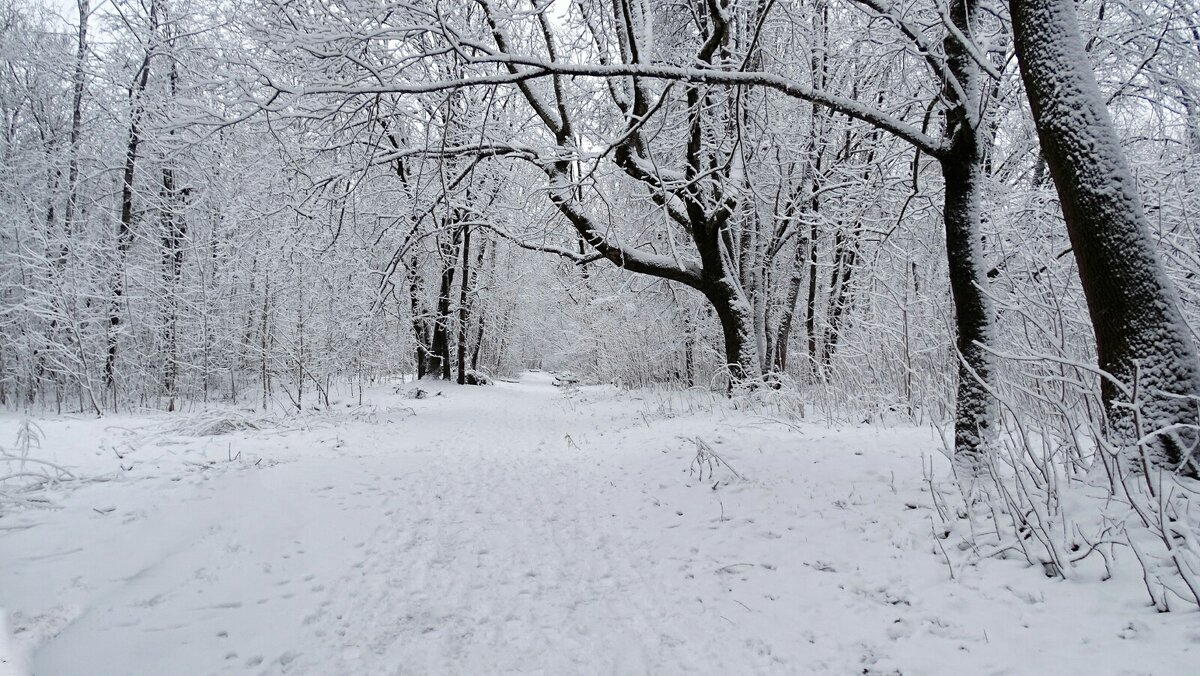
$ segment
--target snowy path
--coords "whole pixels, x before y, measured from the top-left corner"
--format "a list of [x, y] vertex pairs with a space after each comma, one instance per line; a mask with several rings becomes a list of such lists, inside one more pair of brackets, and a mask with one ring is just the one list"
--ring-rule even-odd
[[[36, 676], [146, 674], [883, 674], [1170, 674], [1195, 661], [1200, 641], [1195, 621], [1148, 612], [1131, 585], [1048, 581], [1015, 562], [985, 561], [950, 580], [945, 564], [933, 550], [920, 462], [936, 445], [929, 432], [905, 428], [832, 431], [814, 426], [798, 434], [735, 415], [644, 416], [653, 403], [600, 390], [568, 398], [537, 376], [494, 388], [446, 388], [444, 397], [389, 402], [414, 407], [416, 415], [277, 433], [244, 433], [200, 448], [210, 458], [244, 457], [187, 472], [144, 449], [145, 467], [120, 480], [86, 485], [57, 496], [63, 509], [23, 512], [0, 519], [0, 606], [8, 607], [15, 640], [33, 651], [32, 671]], [[747, 478], [714, 488], [688, 471], [700, 435]], [[46, 422], [46, 448], [81, 431]], [[161, 442], [167, 460], [190, 455]]]

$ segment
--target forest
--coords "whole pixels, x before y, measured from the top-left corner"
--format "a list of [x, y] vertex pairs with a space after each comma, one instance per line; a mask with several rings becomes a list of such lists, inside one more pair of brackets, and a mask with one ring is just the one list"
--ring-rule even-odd
[[[1196, 658], [1200, 594], [1200, 3], [1184, 0], [0, 0], [0, 571], [0, 674], [273, 673], [1182, 673]], [[254, 604], [280, 574], [309, 592]], [[895, 623], [859, 627], [853, 617], [881, 613]], [[853, 576], [827, 597], [830, 575]]]

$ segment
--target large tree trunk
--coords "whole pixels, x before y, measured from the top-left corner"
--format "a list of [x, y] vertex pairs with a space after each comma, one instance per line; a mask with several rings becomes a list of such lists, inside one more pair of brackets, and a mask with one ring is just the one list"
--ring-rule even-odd
[[1146, 434], [1164, 429], [1143, 446], [1148, 464], [1196, 477], [1199, 471], [1196, 452], [1200, 378], [1200, 358], [1179, 306], [1178, 296], [1158, 257], [1134, 180], [1085, 53], [1072, 0], [1010, 0], [1017, 54], [1044, 155], [1057, 190], [1095, 333], [1099, 366], [1119, 381], [1102, 380], [1102, 393], [1115, 441], [1127, 460], [1140, 456], [1137, 441]]
[[950, 282], [955, 311], [959, 362], [955, 420], [955, 461], [971, 475], [982, 469], [984, 448], [994, 424], [996, 409], [994, 397], [987, 391], [993, 380], [993, 358], [984, 346], [991, 344], [992, 310], [986, 293], [986, 268], [982, 260], [979, 217], [982, 168], [976, 151], [974, 133], [963, 133], [941, 162], [945, 185], [944, 221]]
[[732, 385], [752, 382], [761, 379], [762, 373], [754, 330], [753, 308], [739, 286], [730, 275], [712, 281], [704, 290], [705, 296], [713, 306], [721, 324], [727, 367]]
[[[945, 193], [943, 210], [949, 277], [955, 310], [959, 362], [955, 419], [955, 465], [968, 476], [977, 475], [983, 467], [985, 446], [993, 434], [997, 410], [995, 398], [989, 391], [994, 379], [993, 357], [984, 347], [991, 344], [992, 307], [985, 290], [988, 285], [981, 247], [981, 202], [983, 172], [982, 125], [986, 124], [980, 108], [981, 76], [979, 65], [957, 40], [947, 39], [945, 43], [949, 66], [966, 97], [948, 116], [947, 129], [950, 145], [940, 158]], [[975, 0], [951, 0], [949, 17], [961, 33], [968, 37], [972, 34], [969, 19], [977, 10]]]

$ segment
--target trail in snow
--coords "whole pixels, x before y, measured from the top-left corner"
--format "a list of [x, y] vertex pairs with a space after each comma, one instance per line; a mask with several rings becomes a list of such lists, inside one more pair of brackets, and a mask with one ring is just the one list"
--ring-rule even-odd
[[[937, 446], [929, 431], [909, 428], [832, 430], [807, 425], [798, 433], [736, 412], [696, 411], [602, 388], [564, 396], [544, 374], [529, 374], [520, 382], [489, 388], [430, 387], [443, 394], [419, 401], [381, 394], [378, 418], [191, 440], [161, 435], [126, 456], [120, 477], [57, 493], [62, 509], [18, 512], [0, 520], [0, 604], [9, 609], [14, 642], [32, 652], [31, 671], [39, 676], [130, 674], [667, 674], [671, 673], [888, 674], [1170, 674], [1195, 661], [1199, 637], [1194, 623], [1148, 611], [1132, 583], [1054, 582], [1015, 562], [987, 561], [961, 571], [955, 582], [933, 545], [921, 460]], [[110, 438], [128, 438], [130, 432], [103, 422], [47, 421], [45, 449], [65, 464]], [[695, 473], [695, 436], [703, 439], [742, 475]]]

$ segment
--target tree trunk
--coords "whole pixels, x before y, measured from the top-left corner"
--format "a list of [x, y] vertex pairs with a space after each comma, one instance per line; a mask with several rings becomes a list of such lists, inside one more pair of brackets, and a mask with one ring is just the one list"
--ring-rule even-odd
[[1139, 455], [1136, 442], [1145, 435], [1163, 429], [1143, 446], [1145, 461], [1150, 465], [1196, 477], [1200, 471], [1196, 454], [1200, 375], [1200, 358], [1180, 309], [1177, 293], [1159, 259], [1131, 172], [1085, 53], [1072, 0], [1011, 0], [1011, 7], [1017, 54], [1044, 155], [1058, 194], [1096, 337], [1099, 366], [1117, 381], [1102, 380], [1102, 394], [1114, 439], [1127, 463]]
[[754, 331], [753, 309], [738, 285], [731, 277], [724, 277], [711, 282], [704, 290], [705, 295], [713, 306], [720, 321], [722, 329], [726, 362], [732, 385], [752, 382], [762, 377]]
[[451, 296], [457, 265], [459, 239], [462, 230], [455, 232], [451, 240], [440, 243], [442, 268], [433, 334], [431, 344], [432, 360], [430, 372], [445, 380], [451, 380], [453, 375], [452, 370], [449, 327], [451, 312]]
[[996, 413], [995, 399], [988, 391], [993, 379], [993, 358], [983, 347], [990, 344], [992, 308], [985, 293], [986, 271], [982, 261], [979, 214], [982, 171], [975, 151], [974, 134], [963, 133], [941, 162], [945, 186], [944, 221], [950, 282], [955, 311], [959, 361], [955, 422], [955, 462], [971, 475], [983, 469], [984, 444], [990, 436]]
[[690, 314], [685, 314], [683, 322], [684, 326], [684, 379], [688, 387], [690, 388], [695, 386], [695, 329]]
[[409, 291], [412, 327], [416, 346], [415, 350], [416, 372], [418, 380], [424, 378], [427, 372], [430, 358], [430, 351], [428, 347], [425, 312], [422, 306], [421, 297], [423, 292], [420, 275], [417, 269], [417, 259], [414, 255], [408, 268], [409, 280]]
[[126, 257], [133, 243], [133, 192], [141, 133], [142, 101], [148, 82], [158, 26], [158, 1], [153, 0], [150, 5], [150, 25], [151, 37], [139, 70], [129, 90], [130, 112], [130, 123], [123, 176], [117, 236], [118, 261], [112, 276], [112, 297], [110, 304], [106, 359], [104, 370], [106, 383], [112, 393], [114, 407], [117, 400], [115, 371], [121, 315], [122, 298], [124, 294], [124, 266]]
[[174, 411], [176, 406], [179, 356], [178, 343], [179, 299], [186, 232], [186, 222], [179, 210], [180, 202], [173, 169], [168, 165], [162, 168], [162, 257], [164, 281], [166, 286], [163, 316], [164, 347], [163, 382], [165, 392], [168, 398], [168, 411]]
[[[980, 108], [981, 72], [975, 60], [957, 40], [947, 38], [945, 45], [950, 68], [966, 96], [948, 115], [947, 132], [951, 146], [939, 157], [945, 186], [943, 214], [950, 285], [955, 309], [959, 361], [955, 421], [955, 464], [969, 476], [975, 476], [983, 470], [985, 445], [993, 434], [997, 410], [995, 398], [989, 391], [994, 381], [993, 357], [984, 347], [991, 344], [992, 307], [986, 292], [987, 280], [981, 247], [981, 198], [983, 187], [982, 125], [986, 124]], [[972, 33], [969, 20], [977, 10], [975, 0], [951, 0], [950, 19], [962, 34], [969, 37]], [[969, 110], [979, 116], [973, 120]]]
[[790, 337], [796, 308], [804, 278], [804, 265], [806, 260], [808, 244], [806, 240], [798, 238], [789, 278], [789, 284], [782, 314], [778, 325], [774, 356], [775, 361], [774, 366], [775, 370], [781, 373], [786, 372]]
[[464, 228], [462, 251], [462, 272], [460, 284], [460, 294], [458, 314], [457, 377], [457, 384], [462, 385], [466, 384], [466, 360], [468, 329], [468, 302], [470, 290], [470, 279], [471, 232], [469, 228]]
[[64, 220], [65, 237], [60, 249], [59, 269], [66, 266], [70, 239], [76, 235], [78, 229], [75, 220], [78, 215], [79, 151], [82, 123], [82, 105], [86, 79], [85, 69], [87, 56], [87, 32], [90, 9], [88, 0], [77, 0], [79, 24], [76, 59], [72, 82], [73, 94], [70, 136], [68, 178], [68, 195]]
[[[166, 285], [163, 317], [164, 345], [163, 384], [168, 400], [167, 411], [174, 411], [176, 407], [179, 363], [178, 330], [180, 307], [179, 299], [185, 239], [187, 230], [180, 191], [176, 184], [174, 167], [165, 162], [161, 174], [161, 227], [162, 257], [164, 280]], [[177, 63], [172, 59], [169, 74], [170, 92], [172, 99], [177, 95], [178, 81]]]
[[[823, 178], [823, 137], [826, 131], [825, 122], [828, 114], [812, 102], [810, 109], [813, 128], [810, 143], [813, 155], [810, 201], [811, 218], [808, 236], [808, 285], [805, 312], [806, 345], [809, 366], [815, 380], [824, 376], [819, 369], [817, 348], [816, 311], [818, 288], [818, 257], [819, 229], [817, 216], [820, 212], [820, 191]], [[819, 48], [814, 49], [810, 57], [810, 65], [814, 87], [822, 90], [827, 87], [829, 71], [828, 62], [828, 4], [822, 0], [814, 7], [813, 22], [814, 39], [818, 40]]]
[[842, 325], [849, 300], [850, 283], [857, 260], [857, 243], [853, 240], [858, 236], [854, 234], [847, 235], [840, 226], [835, 233], [834, 254], [835, 265], [830, 280], [830, 298], [822, 352], [822, 362], [827, 371], [831, 366], [841, 335]]
[[[472, 289], [478, 289], [475, 281], [485, 268], [495, 270], [496, 244], [489, 245], [490, 240], [485, 237], [481, 245], [472, 276]], [[486, 317], [486, 312], [481, 311], [476, 313], [478, 318], [475, 338], [471, 350], [471, 370], [479, 371], [479, 359], [485, 333]], [[479, 294], [477, 290], [472, 304], [479, 303]]]
[[[810, 226], [808, 245], [808, 282], [807, 297], [805, 309], [805, 325], [807, 341], [807, 353], [809, 364], [816, 378], [821, 378], [817, 353], [816, 306], [817, 302], [818, 244], [819, 230], [815, 217]], [[814, 217], [818, 211], [819, 198], [814, 195], [812, 201]], [[818, 186], [814, 179], [814, 189]]]

